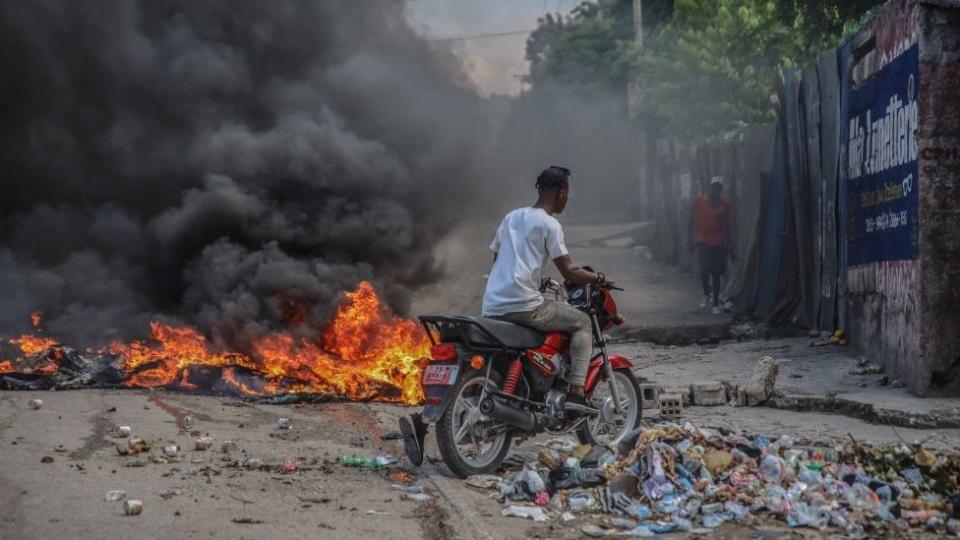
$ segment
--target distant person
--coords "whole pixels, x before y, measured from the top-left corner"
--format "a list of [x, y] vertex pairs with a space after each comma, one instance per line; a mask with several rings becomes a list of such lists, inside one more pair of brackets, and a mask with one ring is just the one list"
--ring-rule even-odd
[[726, 273], [726, 261], [729, 256], [732, 261], [735, 257], [731, 248], [731, 212], [729, 203], [722, 198], [724, 187], [723, 179], [716, 175], [710, 182], [706, 193], [702, 193], [692, 202], [690, 212], [688, 245], [691, 251], [696, 249], [699, 263], [703, 294], [702, 308], [712, 305], [712, 314], [722, 313], [719, 297], [722, 278]]

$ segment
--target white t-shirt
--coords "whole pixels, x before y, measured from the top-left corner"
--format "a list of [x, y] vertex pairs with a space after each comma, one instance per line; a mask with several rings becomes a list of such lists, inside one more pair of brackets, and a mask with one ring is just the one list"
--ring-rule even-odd
[[487, 281], [483, 299], [482, 316], [495, 316], [510, 313], [532, 311], [544, 301], [539, 291], [543, 268], [552, 260], [568, 254], [560, 222], [540, 208], [524, 207], [513, 211], [506, 215], [497, 230], [489, 249], [498, 254]]

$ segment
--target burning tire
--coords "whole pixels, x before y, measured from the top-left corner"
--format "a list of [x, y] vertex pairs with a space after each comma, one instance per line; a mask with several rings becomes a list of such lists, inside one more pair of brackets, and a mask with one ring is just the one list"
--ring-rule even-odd
[[598, 416], [590, 420], [576, 431], [579, 442], [595, 445], [614, 445], [625, 435], [639, 427], [642, 416], [642, 406], [640, 385], [633, 373], [628, 369], [619, 369], [614, 371], [614, 378], [623, 409], [623, 413], [617, 414], [612, 411], [612, 401], [604, 406], [604, 402], [610, 399], [609, 385], [607, 381], [599, 381], [593, 392], [592, 400], [600, 405], [603, 412]]
[[[436, 436], [439, 449], [445, 463], [453, 473], [463, 478], [473, 475], [491, 473], [498, 468], [509, 451], [511, 439], [508, 429], [502, 426], [493, 436], [483, 436], [486, 432], [497, 428], [490, 420], [485, 418], [479, 410], [480, 397], [484, 382], [484, 373], [473, 370], [468, 370], [461, 374], [452, 391], [454, 398], [436, 424]], [[494, 372], [490, 376], [492, 384], [499, 387], [501, 380], [498, 374]]]

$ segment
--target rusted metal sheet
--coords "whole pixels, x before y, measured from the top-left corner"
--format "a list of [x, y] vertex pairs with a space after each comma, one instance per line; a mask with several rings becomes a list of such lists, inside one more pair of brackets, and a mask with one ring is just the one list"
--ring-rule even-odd
[[809, 239], [809, 256], [811, 273], [804, 280], [803, 286], [808, 292], [808, 300], [812, 324], [819, 329], [833, 329], [828, 325], [822, 324], [819, 320], [820, 305], [822, 297], [820, 283], [823, 254], [823, 217], [820, 136], [820, 97], [818, 72], [815, 64], [810, 64], [803, 71], [802, 115], [806, 164], [805, 175], [809, 214], [809, 228], [806, 232]]
[[820, 169], [822, 212], [821, 217], [822, 231], [820, 286], [820, 303], [819, 320], [821, 328], [832, 329], [836, 327], [836, 291], [838, 262], [836, 217], [837, 207], [837, 179], [839, 160], [840, 138], [839, 129], [841, 123], [839, 89], [840, 84], [836, 50], [832, 50], [819, 54], [817, 61], [817, 68], [820, 91]]
[[775, 134], [773, 138], [771, 172], [762, 192], [763, 201], [758, 232], [758, 267], [756, 300], [753, 312], [756, 316], [765, 319], [770, 315], [777, 301], [778, 284], [781, 271], [781, 254], [787, 196], [784, 127], [781, 121], [775, 127]]
[[[806, 156], [801, 105], [802, 76], [800, 70], [791, 70], [784, 75], [784, 107], [783, 112], [785, 116], [787, 150], [786, 154], [787, 170], [787, 181], [790, 209], [793, 221], [793, 245], [789, 247], [796, 252], [797, 266], [791, 268], [796, 274], [800, 301], [799, 310], [800, 322], [807, 327], [813, 327], [815, 323], [812, 298], [814, 290], [809, 286], [807, 277], [812, 274], [812, 266], [810, 242], [810, 222], [809, 199], [806, 176]], [[790, 265], [783, 268], [790, 271]], [[788, 291], [784, 296], [791, 296]]]

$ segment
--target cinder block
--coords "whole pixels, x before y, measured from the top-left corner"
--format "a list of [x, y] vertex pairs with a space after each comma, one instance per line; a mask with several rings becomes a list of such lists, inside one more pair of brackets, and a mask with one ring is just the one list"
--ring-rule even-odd
[[690, 385], [690, 392], [693, 405], [700, 406], [718, 406], [726, 404], [727, 401], [726, 390], [720, 382], [702, 382], [700, 383], [694, 383]]
[[673, 419], [680, 418], [683, 414], [683, 402], [681, 394], [661, 394], [658, 398], [659, 412], [660, 419]]
[[662, 388], [659, 384], [653, 383], [640, 383], [641, 397], [641, 405], [644, 410], [652, 410], [658, 408], [658, 397], [662, 392]]
[[660, 394], [676, 394], [681, 396], [682, 403], [684, 407], [691, 406], [690, 390], [689, 386], [675, 387], [668, 386], [661, 388]]

